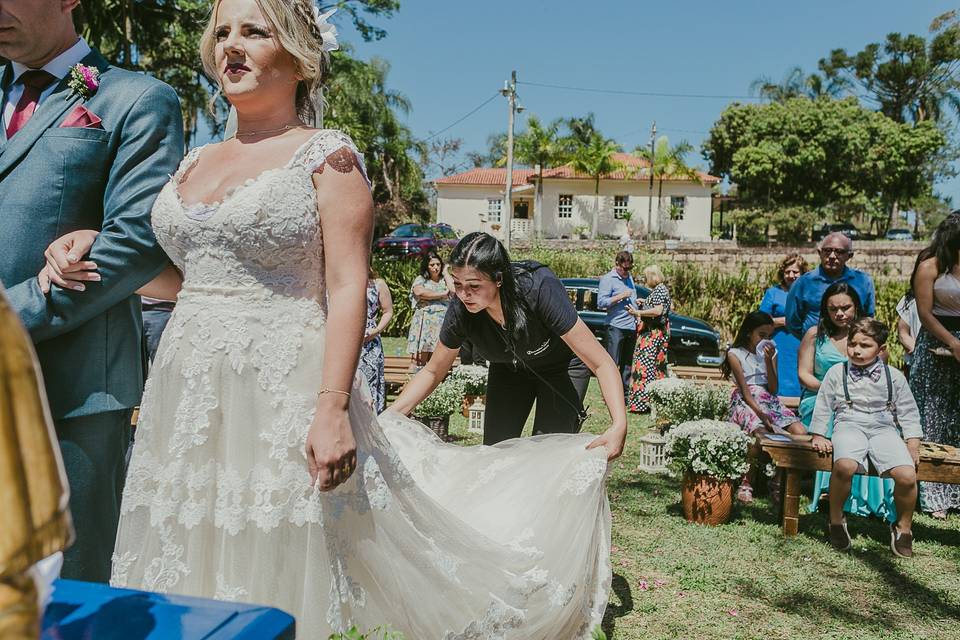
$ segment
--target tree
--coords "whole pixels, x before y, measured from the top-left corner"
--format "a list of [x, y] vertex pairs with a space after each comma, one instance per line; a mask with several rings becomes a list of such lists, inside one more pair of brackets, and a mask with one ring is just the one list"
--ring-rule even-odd
[[786, 72], [782, 80], [778, 83], [765, 76], [761, 76], [750, 85], [751, 92], [771, 101], [782, 102], [790, 98], [803, 97], [814, 99], [821, 97], [840, 97], [849, 87], [849, 83], [843, 78], [838, 76], [828, 77], [815, 73], [806, 76], [801, 66], [794, 66]]
[[600, 180], [604, 176], [626, 168], [614, 158], [614, 154], [622, 150], [616, 143], [595, 132], [586, 145], [582, 144], [576, 149], [572, 158], [571, 164], [575, 171], [587, 174], [593, 178], [595, 186], [595, 199], [594, 214], [591, 225], [591, 238], [596, 238], [598, 227], [600, 210], [599, 205], [599, 192]]
[[930, 183], [925, 167], [945, 144], [945, 136], [932, 122], [923, 122], [913, 126], [896, 122], [880, 113], [865, 109], [853, 98], [834, 100], [824, 98], [813, 100], [793, 98], [781, 103], [758, 105], [734, 104], [727, 108], [712, 128], [703, 150], [712, 174], [725, 177], [738, 185], [740, 202], [746, 207], [755, 207], [770, 211], [787, 207], [799, 207], [845, 217], [859, 215], [874, 218], [878, 228], [886, 228], [888, 221], [884, 213], [893, 202], [908, 201], [929, 191]]
[[[665, 135], [656, 140], [652, 154], [648, 147], [638, 146], [634, 151], [634, 155], [646, 162], [650, 173], [657, 182], [658, 186], [657, 202], [658, 206], [658, 215], [662, 216], [662, 190], [664, 179], [692, 179], [700, 183], [700, 177], [698, 171], [686, 164], [685, 157], [695, 149], [688, 141], [682, 141], [674, 146], [670, 146], [669, 141]], [[652, 231], [652, 222], [648, 214], [647, 227], [647, 234]], [[653, 199], [652, 188], [649, 197]]]
[[519, 163], [535, 167], [538, 173], [535, 197], [534, 216], [536, 236], [539, 238], [542, 232], [542, 215], [543, 173], [544, 169], [555, 166], [563, 162], [566, 156], [566, 152], [558, 134], [561, 121], [556, 119], [544, 126], [536, 116], [530, 116], [527, 121], [527, 129], [517, 137], [515, 144], [515, 157]]

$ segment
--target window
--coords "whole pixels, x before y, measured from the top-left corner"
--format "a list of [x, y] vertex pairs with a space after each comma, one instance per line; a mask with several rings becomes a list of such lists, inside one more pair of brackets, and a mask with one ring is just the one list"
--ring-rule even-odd
[[559, 194], [558, 213], [558, 218], [563, 219], [568, 219], [572, 218], [573, 208], [573, 196], [568, 194]]
[[629, 196], [625, 195], [614, 195], [613, 213], [615, 219], [623, 219], [628, 212], [629, 200]]
[[670, 201], [670, 219], [676, 221], [684, 219], [684, 212], [686, 201], [686, 197], [682, 196], [671, 196]]
[[501, 218], [502, 200], [498, 198], [488, 198], [487, 221], [493, 223], [501, 223]]

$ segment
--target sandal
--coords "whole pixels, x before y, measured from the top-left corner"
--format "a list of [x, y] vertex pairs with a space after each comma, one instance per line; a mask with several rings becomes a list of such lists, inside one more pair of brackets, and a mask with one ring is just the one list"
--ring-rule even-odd
[[946, 510], [939, 510], [930, 513], [929, 515], [933, 518], [937, 520], [941, 520], [942, 521], [947, 519], [947, 514]]

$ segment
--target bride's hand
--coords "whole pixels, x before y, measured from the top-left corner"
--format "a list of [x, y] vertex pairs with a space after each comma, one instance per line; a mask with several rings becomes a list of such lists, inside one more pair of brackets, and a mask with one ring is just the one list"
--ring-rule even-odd
[[622, 427], [612, 426], [588, 445], [586, 449], [592, 449], [601, 446], [606, 447], [608, 454], [607, 458], [608, 462], [618, 458], [623, 452], [627, 431], [626, 427]]
[[356, 468], [357, 463], [356, 444], [350, 423], [347, 409], [343, 407], [330, 407], [321, 400], [308, 434], [306, 444], [306, 453], [310, 475], [314, 483], [323, 491], [332, 490], [347, 480]]
[[38, 276], [38, 281], [43, 292], [48, 294], [51, 283], [66, 289], [81, 291], [85, 289], [84, 282], [100, 282], [100, 275], [96, 272], [97, 266], [94, 262], [82, 259], [90, 250], [100, 232], [92, 230], [79, 230], [60, 237], [48, 246], [44, 253], [47, 264]]

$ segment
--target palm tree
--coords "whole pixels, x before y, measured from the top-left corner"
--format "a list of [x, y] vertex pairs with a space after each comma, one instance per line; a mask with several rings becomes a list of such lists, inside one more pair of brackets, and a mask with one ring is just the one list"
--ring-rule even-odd
[[614, 141], [605, 138], [598, 133], [594, 133], [587, 144], [578, 146], [573, 156], [571, 163], [574, 170], [591, 176], [595, 183], [595, 201], [594, 214], [591, 226], [591, 238], [596, 238], [599, 220], [599, 191], [600, 181], [603, 176], [625, 169], [625, 166], [614, 158], [614, 154], [622, 150]]
[[[693, 151], [694, 147], [685, 140], [674, 146], [670, 146], [667, 136], [662, 136], [656, 140], [652, 156], [650, 149], [646, 147], [637, 147], [634, 152], [636, 156], [647, 163], [650, 175], [657, 180], [658, 186], [657, 200], [658, 206], [658, 216], [662, 211], [662, 187], [665, 179], [692, 179], [699, 183], [701, 179], [697, 170], [686, 164], [685, 156]], [[648, 208], [647, 233], [649, 238], [652, 223], [650, 210]], [[651, 184], [650, 198], [654, 197]], [[642, 170], [638, 168], [637, 173]]]
[[773, 102], [783, 102], [791, 98], [804, 97], [812, 99], [823, 97], [838, 98], [851, 87], [850, 83], [844, 78], [837, 75], [827, 76], [816, 73], [806, 75], [801, 67], [795, 65], [786, 72], [780, 82], [775, 82], [766, 76], [761, 76], [752, 82], [750, 86], [750, 91]]
[[515, 143], [515, 152], [517, 160], [521, 163], [536, 167], [538, 172], [535, 199], [534, 213], [535, 233], [538, 239], [542, 233], [542, 217], [543, 173], [544, 169], [562, 163], [566, 155], [558, 135], [561, 120], [557, 119], [544, 126], [536, 116], [530, 116], [527, 121], [527, 128], [517, 139]]

